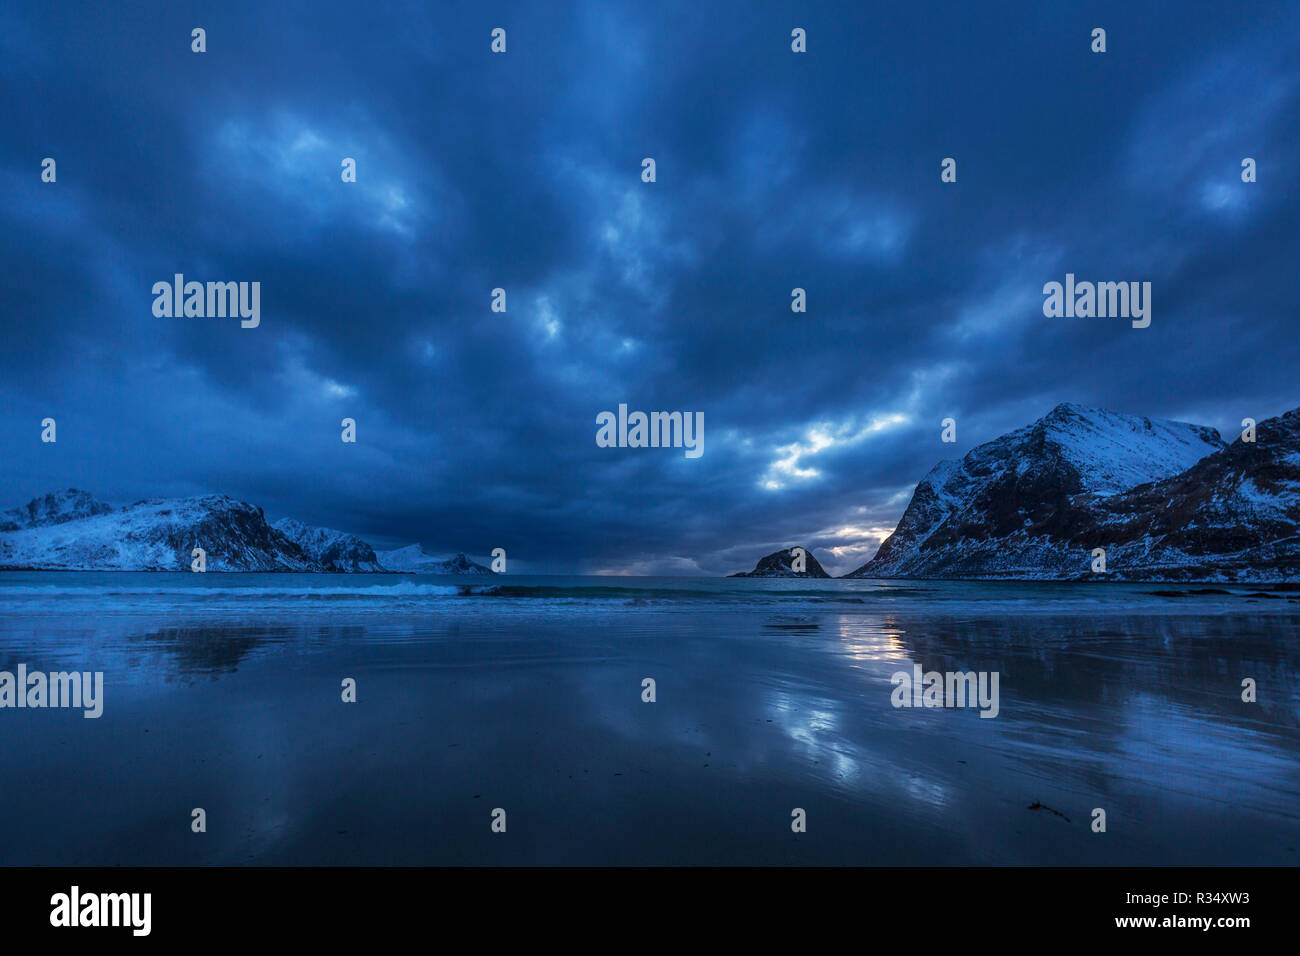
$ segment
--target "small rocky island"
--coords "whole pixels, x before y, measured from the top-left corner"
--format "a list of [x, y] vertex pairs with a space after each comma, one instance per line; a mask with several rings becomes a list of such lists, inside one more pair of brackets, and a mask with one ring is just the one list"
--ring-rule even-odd
[[[783, 577], [806, 578], [831, 578], [808, 548], [792, 547], [769, 554], [760, 559], [753, 571], [730, 574], [729, 577]], [[802, 551], [802, 570], [794, 570], [799, 557], [794, 552]]]

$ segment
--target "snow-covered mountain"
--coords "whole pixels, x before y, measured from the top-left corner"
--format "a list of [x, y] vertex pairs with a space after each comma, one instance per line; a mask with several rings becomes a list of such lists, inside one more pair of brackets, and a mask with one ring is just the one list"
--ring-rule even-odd
[[772, 553], [760, 559], [753, 571], [730, 574], [729, 577], [782, 577], [805, 578], [828, 578], [832, 577], [823, 569], [809, 548], [803, 548], [805, 555], [805, 570], [801, 572], [794, 571], [793, 566], [794, 556], [792, 547]]
[[1177, 476], [1133, 489], [1126, 494], [1099, 503], [1099, 530], [1107, 550], [1109, 572], [1123, 578], [1156, 577], [1169, 580], [1252, 581], [1300, 581], [1300, 408], [1257, 424], [1255, 442], [1234, 441], [1227, 449], [1203, 459]]
[[378, 560], [386, 570], [414, 573], [435, 574], [492, 574], [491, 569], [470, 560], [462, 553], [450, 559], [443, 559], [428, 553], [417, 543], [397, 549], [378, 552]]
[[379, 561], [373, 548], [367, 543], [354, 535], [332, 529], [309, 526], [291, 518], [282, 518], [271, 526], [297, 544], [308, 558], [325, 568], [334, 571], [363, 572], [381, 572], [387, 570]]
[[1296, 538], [1297, 480], [1296, 412], [1259, 424], [1257, 443], [1225, 445], [1215, 429], [1127, 415], [1065, 403], [1035, 423], [980, 446], [961, 459], [941, 462], [919, 483], [898, 527], [869, 562], [845, 577], [1018, 578], [1092, 578], [1092, 549], [1106, 548], [1107, 576], [1120, 579], [1281, 580], [1300, 575], [1300, 538]]
[[0, 570], [190, 571], [195, 547], [205, 550], [207, 571], [379, 572], [400, 571], [439, 574], [491, 574], [491, 570], [461, 555], [446, 560], [426, 554], [418, 544], [378, 555], [366, 541], [346, 532], [306, 525], [289, 517], [269, 525], [261, 508], [225, 495], [143, 500], [120, 509], [101, 502], [82, 490], [71, 489], [47, 494], [23, 506], [0, 512]]
[[74, 488], [50, 493], [33, 500], [26, 505], [0, 513], [0, 532], [10, 531], [61, 523], [113, 511], [113, 507], [96, 500], [88, 493]]
[[193, 548], [205, 550], [208, 571], [326, 571], [295, 543], [267, 523], [261, 509], [224, 495], [172, 499], [152, 498], [118, 509], [71, 497], [84, 494], [70, 490], [38, 499], [23, 509], [31, 513], [38, 502], [55, 499], [82, 501], [76, 516], [60, 510], [58, 523], [36, 523], [0, 534], [0, 569], [93, 570], [190, 570]]

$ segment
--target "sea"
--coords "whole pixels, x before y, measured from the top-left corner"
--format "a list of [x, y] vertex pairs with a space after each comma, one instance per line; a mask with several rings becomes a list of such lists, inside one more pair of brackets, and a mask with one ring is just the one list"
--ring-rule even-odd
[[[84, 708], [0, 708], [0, 865], [91, 866], [182, 865], [855, 865], [1294, 865], [1300, 862], [1300, 592], [1239, 586], [618, 577], [16, 572], [0, 574], [0, 672], [102, 672], [102, 715], [87, 719]], [[996, 674], [997, 711], [949, 696], [922, 707], [899, 675]]]

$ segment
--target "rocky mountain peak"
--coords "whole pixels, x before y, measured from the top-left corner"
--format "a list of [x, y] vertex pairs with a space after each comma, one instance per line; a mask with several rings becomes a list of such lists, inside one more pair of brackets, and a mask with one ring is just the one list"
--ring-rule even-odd
[[940, 462], [919, 484], [896, 529], [871, 560], [848, 577], [1087, 577], [1091, 548], [1106, 548], [1112, 577], [1172, 577], [1256, 574], [1267, 576], [1297, 574], [1296, 555], [1281, 554], [1267, 542], [1294, 540], [1300, 497], [1300, 409], [1258, 424], [1256, 443], [1237, 441], [1228, 447], [1214, 428], [1063, 403], [1034, 423], [979, 446], [959, 461]]
[[56, 524], [114, 511], [113, 507], [99, 501], [87, 492], [71, 488], [48, 493], [32, 500], [25, 505], [0, 513], [0, 531], [9, 531]]

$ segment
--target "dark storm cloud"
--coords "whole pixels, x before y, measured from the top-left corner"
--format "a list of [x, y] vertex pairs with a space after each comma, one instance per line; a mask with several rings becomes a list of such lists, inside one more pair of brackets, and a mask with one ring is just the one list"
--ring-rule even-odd
[[[860, 564], [897, 519], [916, 480], [931, 466], [1070, 400], [1228, 427], [1294, 407], [1297, 129], [1300, 125], [1296, 15], [1194, 4], [1156, 11], [1107, 4], [1084, 12], [1035, 5], [522, 4], [518, 5], [150, 4], [129, 11], [18, 3], [0, 13], [0, 145], [3, 371], [4, 504], [73, 483], [111, 500], [218, 490], [389, 545], [418, 539], [442, 551], [507, 548], [518, 570], [735, 571], [778, 545], [809, 543], [835, 571]], [[1153, 282], [1153, 325], [1043, 318], [1041, 286], [1071, 271], [1084, 278]], [[263, 325], [153, 317], [151, 286], [178, 271], [193, 279], [261, 281]], [[595, 447], [595, 416], [618, 406], [705, 412], [705, 454]], [[47, 414], [59, 419], [59, 445], [41, 446], [36, 423]], [[959, 444], [939, 443], [939, 420], [958, 419]], [[939, 183], [939, 159], [958, 159], [958, 183]], [[41, 157], [58, 159], [58, 184], [39, 182]], [[506, 27], [510, 52], [490, 54], [489, 31]], [[338, 441], [341, 418], [358, 420], [358, 445]], [[1242, 157], [1259, 160], [1259, 183], [1240, 183]], [[1093, 26], [1108, 29], [1108, 53], [1088, 51]], [[792, 27], [808, 30], [809, 53], [790, 53]], [[790, 289], [807, 289], [809, 312], [790, 313]], [[207, 29], [208, 53], [189, 52], [192, 27]], [[357, 159], [358, 183], [339, 182], [342, 157]], [[489, 312], [492, 288], [507, 289], [509, 312]], [[658, 182], [640, 182], [642, 157], [657, 159]]]

